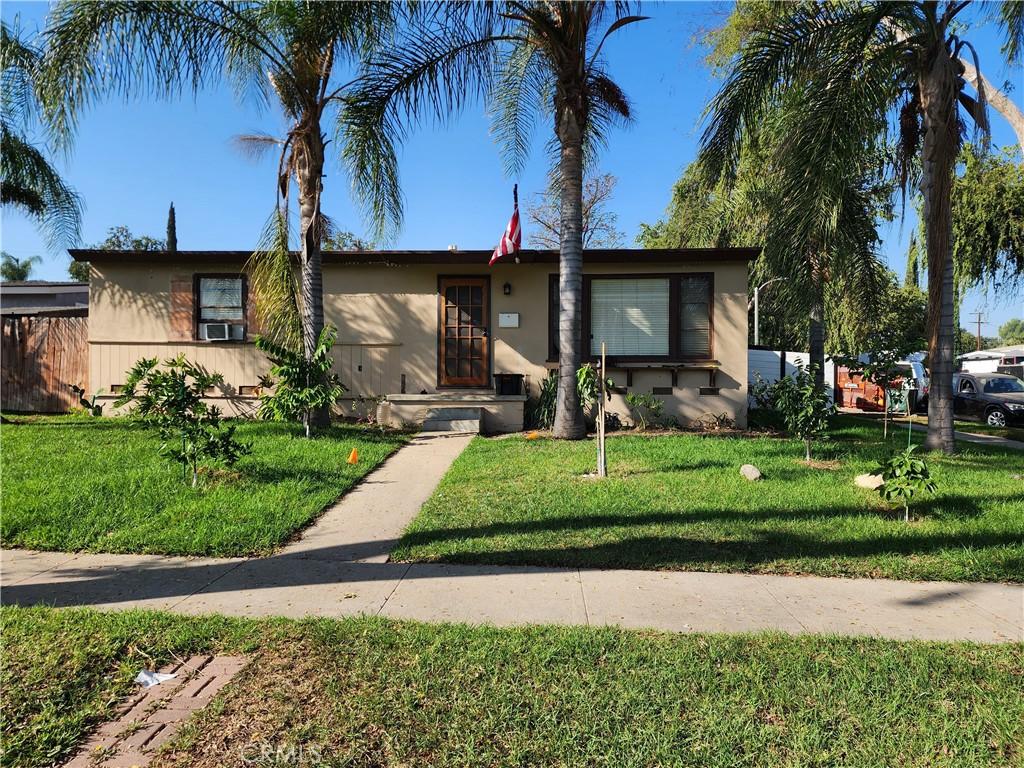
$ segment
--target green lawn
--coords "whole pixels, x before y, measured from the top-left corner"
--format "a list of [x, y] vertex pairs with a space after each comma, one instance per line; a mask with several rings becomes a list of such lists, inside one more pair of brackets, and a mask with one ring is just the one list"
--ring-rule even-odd
[[[881, 426], [840, 416], [829, 440], [816, 445], [816, 458], [836, 462], [834, 469], [805, 466], [797, 442], [766, 437], [748, 439], [678, 434], [661, 436], [617, 435], [608, 439], [609, 478], [603, 481], [583, 477], [594, 468], [594, 441], [567, 443], [543, 439], [478, 439], [462, 454], [402, 538], [393, 559], [458, 562], [873, 576], [902, 579], [1024, 581], [1024, 480], [1024, 452], [963, 445], [958, 456], [928, 458], [939, 493], [914, 506], [910, 525], [889, 511], [874, 492], [854, 487], [853, 476], [873, 469], [886, 450], [881, 441]], [[760, 483], [746, 482], [737, 472], [743, 463], [754, 463], [766, 476]], [[893, 450], [905, 445], [905, 433], [889, 437]]]
[[0, 613], [5, 649], [1, 676], [6, 702], [0, 713], [4, 765], [46, 766], [68, 755], [129, 689], [136, 670], [196, 652], [243, 652], [253, 656], [252, 664], [178, 735], [178, 741], [154, 766], [238, 766], [262, 744], [318, 755], [324, 766], [700, 766], [865, 766], [1020, 766], [1024, 757], [1024, 700], [1020, 695], [1024, 645], [987, 646], [780, 635], [673, 635], [586, 628], [501, 629], [391, 622], [379, 619], [243, 621], [215, 617], [189, 618], [149, 612], [101, 613], [86, 609], [5, 608]]
[[[311, 440], [296, 437], [296, 428], [276, 423], [239, 421], [237, 436], [253, 445], [253, 453], [240, 460], [233, 471], [218, 470], [204, 475], [197, 490], [182, 481], [180, 466], [158, 456], [159, 437], [151, 430], [124, 419], [77, 417], [8, 417], [12, 422], [0, 426], [0, 462], [2, 466], [2, 545], [47, 550], [125, 552], [229, 556], [268, 553], [318, 516], [320, 512], [404, 442], [404, 438], [354, 426], [332, 426], [324, 436]], [[360, 462], [353, 466], [345, 462], [353, 446], [359, 449]]]

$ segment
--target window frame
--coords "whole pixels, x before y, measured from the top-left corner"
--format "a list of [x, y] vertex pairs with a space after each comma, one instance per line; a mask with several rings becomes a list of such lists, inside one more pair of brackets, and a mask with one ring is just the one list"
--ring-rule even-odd
[[[249, 305], [248, 276], [244, 273], [194, 273], [193, 278], [193, 340], [198, 342], [222, 344], [243, 343], [249, 341]], [[200, 287], [202, 279], [241, 279], [241, 299], [242, 319], [238, 322], [218, 320], [206, 321], [202, 320], [202, 307], [200, 301]], [[199, 326], [204, 323], [225, 322], [229, 325], [241, 325], [243, 329], [242, 338], [212, 341], [208, 339], [202, 339], [199, 334]]]
[[[608, 355], [608, 360], [617, 363], [636, 363], [711, 362], [715, 360], [714, 316], [715, 312], [715, 273], [706, 271], [682, 271], [676, 272], [626, 273], [596, 273], [583, 275], [583, 286], [581, 327], [584, 361], [591, 362], [596, 361], [598, 356], [591, 352], [592, 328], [591, 283], [595, 280], [614, 280], [665, 279], [669, 280], [669, 353], [665, 355]], [[681, 312], [682, 280], [686, 278], [706, 278], [708, 282], [708, 309], [709, 339], [707, 355], [683, 355], [681, 349]], [[557, 319], [558, 315], [557, 295], [558, 273], [549, 274], [548, 291], [548, 362], [558, 361]]]

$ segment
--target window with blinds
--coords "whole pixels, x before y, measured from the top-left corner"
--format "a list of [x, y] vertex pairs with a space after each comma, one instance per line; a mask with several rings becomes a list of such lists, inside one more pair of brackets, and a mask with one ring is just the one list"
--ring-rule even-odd
[[195, 339], [212, 341], [241, 341], [245, 340], [246, 316], [246, 290], [245, 277], [240, 275], [196, 275], [194, 284], [195, 296]]
[[[583, 328], [586, 352], [592, 357], [599, 355], [601, 342], [605, 342], [608, 356], [638, 360], [707, 360], [713, 356], [713, 275], [709, 273], [679, 273], [666, 275], [638, 276], [585, 276]], [[549, 361], [558, 358], [558, 275], [549, 275], [548, 335]]]
[[679, 310], [680, 316], [679, 337], [679, 353], [684, 358], [705, 359], [711, 357], [711, 278], [705, 275], [679, 276], [680, 286]]
[[613, 279], [593, 279], [590, 284], [591, 354], [600, 354], [602, 341], [606, 346], [607, 354], [614, 356], [666, 356], [669, 352], [669, 321], [670, 281], [666, 278], [617, 278]]

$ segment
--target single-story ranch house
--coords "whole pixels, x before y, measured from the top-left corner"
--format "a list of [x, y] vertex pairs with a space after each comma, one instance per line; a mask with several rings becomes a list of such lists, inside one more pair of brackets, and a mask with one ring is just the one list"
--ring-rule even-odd
[[[325, 320], [339, 328], [334, 367], [349, 391], [339, 408], [349, 413], [368, 406], [368, 398], [387, 398], [380, 412], [392, 423], [417, 423], [459, 413], [479, 413], [482, 429], [492, 432], [521, 430], [527, 396], [534, 396], [557, 360], [557, 252], [526, 250], [489, 268], [490, 251], [325, 251], [323, 258]], [[747, 406], [747, 268], [757, 249], [615, 249], [584, 252], [584, 353], [596, 357], [605, 342], [609, 373], [618, 390], [609, 406], [632, 422], [625, 392], [651, 393], [665, 402], [665, 416], [684, 422], [722, 413], [744, 426]], [[243, 269], [250, 253], [235, 251], [151, 252], [71, 250], [73, 259], [90, 262], [89, 388], [109, 398], [115, 397], [128, 369], [141, 357], [167, 358], [181, 353], [225, 377], [224, 390], [210, 395], [229, 412], [251, 412], [269, 363], [251, 342], [258, 331]]]

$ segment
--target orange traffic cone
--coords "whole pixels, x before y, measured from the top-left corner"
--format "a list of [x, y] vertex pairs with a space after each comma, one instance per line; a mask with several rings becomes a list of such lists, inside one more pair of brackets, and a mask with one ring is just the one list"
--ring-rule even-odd
[[359, 458], [357, 449], [353, 448], [346, 462], [353, 465], [358, 463]]

